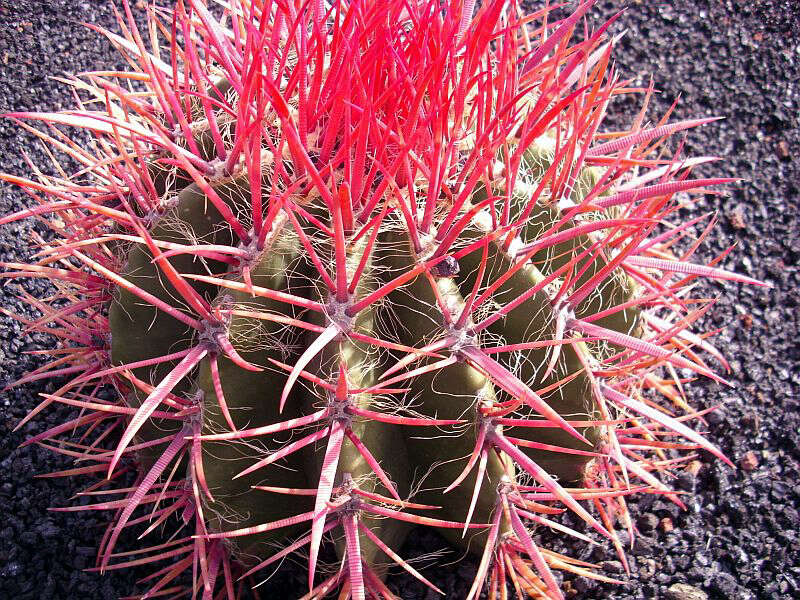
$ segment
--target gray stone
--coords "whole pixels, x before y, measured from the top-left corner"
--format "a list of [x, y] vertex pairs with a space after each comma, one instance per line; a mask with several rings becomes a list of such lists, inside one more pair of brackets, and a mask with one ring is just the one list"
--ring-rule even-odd
[[665, 596], [666, 600], [708, 600], [707, 594], [703, 591], [687, 584], [678, 583], [672, 585], [667, 591]]

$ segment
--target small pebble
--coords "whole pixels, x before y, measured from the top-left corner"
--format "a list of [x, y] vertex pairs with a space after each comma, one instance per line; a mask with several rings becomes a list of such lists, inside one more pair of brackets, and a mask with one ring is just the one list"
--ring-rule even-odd
[[699, 460], [694, 460], [688, 463], [686, 468], [686, 472], [695, 477], [696, 477], [701, 470], [703, 465]]
[[785, 140], [780, 140], [777, 145], [777, 153], [778, 157], [782, 160], [790, 160], [791, 156], [789, 145]]
[[737, 205], [728, 215], [728, 219], [730, 223], [733, 228], [739, 230], [746, 229], [746, 223], [744, 219], [743, 211], [741, 207]]
[[651, 513], [646, 513], [637, 518], [637, 526], [641, 532], [649, 532], [654, 530], [657, 526], [659, 522], [658, 518], [655, 514]]
[[601, 561], [600, 566], [606, 573], [620, 573], [624, 572], [624, 568], [623, 564], [619, 561], [615, 560], [610, 560], [606, 561]]
[[739, 460], [739, 465], [744, 471], [749, 472], [753, 471], [757, 468], [759, 463], [757, 455], [753, 451], [749, 451]]
[[707, 600], [708, 598], [707, 594], [703, 591], [697, 588], [687, 584], [678, 583], [670, 586], [665, 595], [665, 600]]

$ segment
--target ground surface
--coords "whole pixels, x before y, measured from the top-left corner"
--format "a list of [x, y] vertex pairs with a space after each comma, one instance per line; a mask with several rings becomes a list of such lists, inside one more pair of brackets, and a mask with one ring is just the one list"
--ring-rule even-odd
[[[573, 593], [580, 598], [655, 598], [784, 599], [800, 597], [800, 465], [800, 347], [798, 343], [800, 311], [800, 201], [800, 137], [797, 120], [800, 113], [800, 9], [794, 0], [681, 0], [671, 3], [632, 2], [614, 30], [630, 29], [614, 54], [622, 71], [645, 85], [651, 73], [662, 92], [654, 101], [654, 118], [681, 95], [677, 118], [722, 115], [727, 119], [689, 134], [687, 153], [718, 155], [726, 159], [705, 171], [744, 178], [727, 196], [707, 197], [690, 214], [719, 210], [719, 225], [700, 255], [707, 260], [735, 242], [738, 246], [723, 265], [776, 284], [772, 291], [734, 286], [707, 289], [721, 298], [706, 326], [726, 328], [716, 340], [732, 362], [731, 390], [705, 383], [693, 384], [690, 395], [698, 407], [724, 403], [724, 408], [710, 418], [709, 434], [741, 468], [732, 472], [703, 456], [700, 471], [683, 475], [674, 483], [691, 494], [688, 513], [651, 499], [630, 503], [642, 534], [632, 550], [634, 573], [626, 587], [600, 586], [584, 581], [573, 582]], [[137, 572], [112, 572], [103, 576], [81, 570], [92, 565], [104, 515], [47, 512], [47, 506], [66, 506], [81, 482], [35, 479], [33, 475], [66, 468], [66, 461], [38, 447], [16, 448], [27, 436], [66, 419], [70, 410], [54, 410], [17, 433], [10, 430], [37, 401], [37, 394], [54, 389], [52, 383], [38, 383], [0, 395], [0, 599], [113, 600], [132, 592]], [[104, 2], [69, 0], [0, 0], [0, 111], [71, 108], [70, 95], [46, 76], [104, 67], [118, 62], [102, 39], [75, 22], [86, 21], [112, 26], [113, 15]], [[21, 352], [49, 347], [45, 336], [25, 337], [16, 323], [4, 317], [0, 321], [0, 382], [11, 382], [39, 363]], [[10, 122], [0, 120], [0, 170], [20, 174], [28, 171], [19, 152], [25, 148], [35, 163], [46, 163], [46, 155]], [[0, 230], [0, 260], [11, 261], [27, 257], [26, 243], [33, 224], [27, 223]], [[453, 599], [463, 596], [474, 565], [465, 562], [435, 580]], [[26, 200], [20, 192], [3, 185], [0, 189], [0, 214], [20, 209]], [[612, 576], [619, 567], [610, 551], [575, 549], [582, 557], [601, 562]], [[407, 544], [404, 554], [414, 555], [436, 548], [437, 538], [421, 534]], [[302, 580], [299, 572], [284, 577], [271, 592], [285, 598]], [[4, 286], [3, 305], [25, 315], [31, 309], [13, 296], [15, 286]], [[421, 586], [399, 579], [396, 590], [404, 598], [425, 598]], [[622, 125], [637, 105], [623, 100], [613, 107], [615, 123]], [[602, 1], [593, 16], [609, 16], [623, 4]], [[44, 295], [48, 287], [36, 281], [25, 285], [29, 293]], [[664, 531], [663, 518], [672, 520], [674, 531]]]

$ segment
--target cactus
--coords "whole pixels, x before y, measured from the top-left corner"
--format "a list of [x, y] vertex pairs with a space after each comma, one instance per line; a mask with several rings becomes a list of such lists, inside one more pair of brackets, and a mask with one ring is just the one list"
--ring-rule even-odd
[[[172, 10], [149, 8], [149, 35], [139, 29], [126, 1], [118, 34], [99, 29], [131, 64], [131, 71], [93, 72], [67, 80], [84, 100], [75, 111], [7, 115], [46, 124], [46, 130], [23, 125], [82, 168], [74, 175], [3, 176], [26, 190], [38, 205], [2, 219], [3, 224], [34, 215], [54, 232], [32, 263], [6, 264], [4, 277], [48, 277], [59, 291], [50, 299], [30, 299], [43, 315], [29, 327], [48, 331], [60, 341], [51, 362], [16, 383], [69, 374], [73, 377], [32, 411], [22, 425], [56, 401], [80, 408], [80, 415], [25, 442], [53, 442], [77, 430], [80, 440], [55, 448], [81, 459], [76, 468], [59, 475], [97, 474], [99, 502], [62, 510], [115, 510], [97, 559], [100, 571], [125, 563], [114, 550], [123, 531], [177, 520], [192, 533], [165, 551], [158, 541], [136, 553], [135, 565], [172, 557], [174, 564], [151, 578], [150, 596], [161, 592], [186, 570], [205, 598], [238, 597], [246, 583], [291, 552], [307, 547], [309, 596], [320, 598], [338, 587], [350, 598], [391, 597], [384, 581], [392, 564], [440, 591], [399, 553], [414, 526], [432, 527], [479, 558], [469, 598], [504, 593], [506, 584], [532, 597], [563, 598], [554, 570], [610, 581], [587, 564], [541, 547], [538, 527], [586, 540], [607, 539], [628, 567], [615, 524], [634, 532], [624, 499], [631, 494], [659, 494], [683, 504], [662, 480], [702, 449], [729, 463], [718, 449], [690, 427], [705, 413], [689, 406], [682, 391], [686, 377], [696, 373], [726, 383], [707, 363], [710, 358], [727, 367], [720, 353], [692, 326], [713, 304], [691, 294], [697, 278], [757, 284], [761, 282], [689, 260], [698, 242], [682, 243], [700, 221], [676, 222], [677, 192], [698, 193], [733, 180], [692, 178], [691, 170], [711, 157], [688, 158], [665, 151], [669, 136], [714, 120], [644, 122], [651, 89], [633, 90], [610, 68], [609, 22], [590, 32], [581, 27], [594, 0], [579, 2], [570, 15], [550, 6], [526, 16], [515, 2], [375, 3], [230, 2], [218, 20], [200, 0], [183, 0]], [[615, 95], [644, 91], [644, 106], [629, 131], [600, 133], [603, 117]], [[342, 566], [320, 575], [320, 548], [330, 539]], [[94, 142], [83, 147], [59, 127], [88, 131]], [[115, 485], [132, 469], [137, 477], [120, 501]], [[553, 515], [571, 512], [586, 531], [568, 527]]]

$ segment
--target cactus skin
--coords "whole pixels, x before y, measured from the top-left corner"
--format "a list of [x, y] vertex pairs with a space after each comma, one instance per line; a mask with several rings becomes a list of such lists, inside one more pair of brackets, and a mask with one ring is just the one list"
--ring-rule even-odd
[[[147, 50], [126, 1], [120, 35], [103, 31], [139, 71], [88, 74], [72, 84], [105, 104], [99, 109], [9, 115], [89, 131], [97, 143], [86, 150], [47, 129], [41, 139], [82, 163], [91, 179], [1, 177], [30, 191], [40, 206], [1, 219], [2, 224], [37, 215], [55, 232], [33, 264], [5, 264], [4, 277], [49, 277], [61, 293], [36, 304], [43, 316], [30, 327], [47, 329], [72, 351], [16, 383], [69, 372], [75, 376], [34, 410], [20, 426], [56, 401], [82, 408], [80, 415], [25, 442], [49, 441], [78, 430], [79, 473], [105, 474], [104, 491], [131, 466], [139, 475], [123, 499], [60, 510], [116, 509], [99, 551], [99, 570], [120, 566], [115, 544], [124, 529], [176, 520], [193, 534], [167, 553], [176, 562], [151, 580], [150, 595], [165, 590], [185, 570], [205, 598], [238, 598], [251, 580], [289, 553], [308, 545], [308, 589], [316, 599], [339, 587], [346, 598], [391, 597], [384, 582], [392, 563], [440, 591], [398, 554], [414, 526], [429, 526], [480, 557], [469, 599], [505, 593], [504, 585], [536, 598], [563, 598], [553, 569], [610, 581], [586, 565], [538, 546], [537, 526], [588, 539], [585, 533], [562, 526], [554, 515], [568, 510], [612, 544], [628, 568], [614, 525], [632, 530], [624, 499], [629, 494], [657, 493], [683, 505], [662, 480], [701, 448], [728, 462], [719, 450], [687, 425], [704, 414], [688, 406], [676, 377], [678, 368], [724, 381], [706, 365], [704, 354], [728, 368], [719, 352], [691, 326], [711, 305], [686, 289], [699, 278], [764, 285], [716, 267], [693, 264], [672, 249], [694, 223], [672, 225], [677, 192], [697, 192], [731, 180], [691, 178], [691, 168], [711, 158], [664, 157], [665, 138], [713, 119], [644, 125], [641, 115], [627, 132], [598, 137], [608, 102], [626, 89], [609, 67], [608, 23], [583, 39], [580, 24], [594, 0], [579, 2], [570, 15], [545, 9], [525, 19], [515, 3], [452, 1], [443, 12], [439, 3], [230, 3], [226, 20], [217, 21], [199, 0], [184, 0], [171, 11], [151, 9], [151, 30], [164, 34], [160, 53]], [[342, 566], [330, 576], [317, 567], [324, 538], [332, 538]], [[135, 556], [137, 565], [163, 559], [158, 541]], [[97, 396], [101, 383], [119, 390], [115, 401]]]

